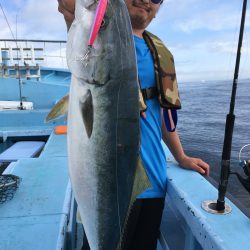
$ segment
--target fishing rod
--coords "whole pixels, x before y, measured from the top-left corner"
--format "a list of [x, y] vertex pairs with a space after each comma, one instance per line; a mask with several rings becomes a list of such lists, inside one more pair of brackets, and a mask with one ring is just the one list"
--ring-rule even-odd
[[[23, 110], [24, 110], [24, 108], [22, 98], [22, 87], [21, 72], [19, 62], [19, 58], [18, 61], [17, 68], [18, 76], [19, 92], [20, 104], [20, 108], [18, 109]], [[15, 37], [12, 30], [10, 25], [8, 21], [8, 19], [6, 15], [2, 5], [0, 1], [0, 7], [4, 16], [6, 22], [8, 26], [10, 31], [13, 38], [16, 43], [17, 48], [18, 48], [17, 37], [17, 15], [16, 18], [16, 39]], [[17, 59], [18, 57], [18, 49], [17, 51]]]
[[[235, 119], [234, 111], [236, 95], [238, 80], [239, 68], [240, 64], [241, 52], [243, 38], [244, 32], [245, 21], [247, 5], [247, 0], [243, 0], [242, 14], [241, 19], [240, 31], [239, 36], [237, 54], [234, 75], [231, 99], [229, 114], [227, 115], [226, 122], [223, 148], [221, 166], [221, 172], [219, 185], [218, 190], [218, 197], [216, 207], [217, 211], [221, 211], [225, 210], [225, 195], [227, 190], [228, 180], [230, 174], [236, 174], [243, 186], [247, 189], [247, 185], [243, 184], [245, 182], [241, 180], [249, 181], [248, 187], [249, 185], [249, 193], [250, 191], [250, 180], [239, 177], [239, 174], [230, 172], [230, 167], [231, 151], [232, 143], [232, 139], [234, 127]], [[245, 167], [248, 168], [247, 164]]]
[[[22, 86], [21, 73], [20, 69], [19, 60], [18, 61], [18, 78], [19, 76], [18, 80], [19, 84], [19, 88], [20, 104], [20, 110], [24, 110], [22, 98]], [[17, 13], [16, 15], [16, 40], [17, 40]], [[17, 51], [17, 59], [18, 57], [18, 49]], [[18, 47], [17, 41], [16, 41], [17, 47]]]

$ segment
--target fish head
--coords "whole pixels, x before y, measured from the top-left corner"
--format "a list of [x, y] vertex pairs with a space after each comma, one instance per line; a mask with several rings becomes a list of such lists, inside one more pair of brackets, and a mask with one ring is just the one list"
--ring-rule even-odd
[[122, 65], [123, 58], [127, 53], [126, 49], [128, 46], [128, 33], [131, 39], [132, 31], [130, 21], [126, 6], [123, 0], [109, 0], [101, 26], [97, 36], [92, 47], [88, 46], [89, 39], [94, 22], [98, 4], [99, 1], [93, 0], [76, 0], [76, 11], [75, 15], [76, 17], [69, 31], [67, 47], [67, 60], [70, 71], [78, 78], [83, 79], [85, 83], [101, 85], [104, 85], [113, 74], [120, 72]]

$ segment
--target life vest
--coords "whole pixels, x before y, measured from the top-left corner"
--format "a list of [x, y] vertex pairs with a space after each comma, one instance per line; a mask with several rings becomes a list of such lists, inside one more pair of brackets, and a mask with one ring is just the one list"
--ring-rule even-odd
[[[158, 37], [147, 31], [144, 30], [143, 37], [149, 48], [153, 57], [155, 69], [156, 83], [157, 88], [158, 92], [158, 97], [160, 104], [162, 108], [167, 109], [176, 110], [181, 108], [181, 104], [176, 76], [174, 61], [173, 56], [163, 43]], [[145, 98], [140, 90], [139, 95], [140, 111], [142, 112], [146, 111], [147, 107], [146, 105]]]

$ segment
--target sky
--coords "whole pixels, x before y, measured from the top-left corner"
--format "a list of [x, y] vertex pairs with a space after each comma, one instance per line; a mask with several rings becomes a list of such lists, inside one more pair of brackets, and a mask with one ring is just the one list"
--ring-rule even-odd
[[[233, 77], [241, 15], [242, 4], [242, 0], [165, 0], [148, 29], [162, 39], [174, 55], [178, 80], [183, 82], [219, 80], [231, 80]], [[27, 39], [42, 39], [65, 40], [67, 39], [66, 25], [62, 16], [57, 9], [57, 0], [0, 0], [8, 19], [11, 28], [15, 37], [17, 29], [17, 37]], [[240, 72], [240, 78], [250, 78], [250, 61], [249, 57], [250, 45], [250, 15], [248, 6], [248, 11], [246, 19], [246, 26], [243, 45]], [[0, 9], [0, 38], [12, 38], [12, 35]]]

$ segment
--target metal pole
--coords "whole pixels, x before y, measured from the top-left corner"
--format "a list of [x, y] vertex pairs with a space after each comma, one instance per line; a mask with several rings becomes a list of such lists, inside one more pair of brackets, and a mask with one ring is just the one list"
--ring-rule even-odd
[[225, 195], [227, 190], [227, 186], [230, 173], [230, 162], [231, 154], [232, 138], [233, 134], [235, 117], [234, 112], [236, 94], [238, 81], [238, 76], [240, 63], [242, 43], [243, 39], [244, 32], [245, 20], [247, 5], [247, 0], [243, 0], [243, 4], [241, 22], [237, 53], [235, 69], [234, 76], [232, 91], [231, 99], [230, 108], [229, 114], [227, 115], [225, 131], [222, 157], [221, 166], [221, 173], [218, 191], [217, 210], [221, 211], [225, 209]]
[[53, 43], [65, 43], [68, 41], [60, 40], [42, 40], [26, 39], [0, 39], [0, 41], [5, 42], [38, 42]]

